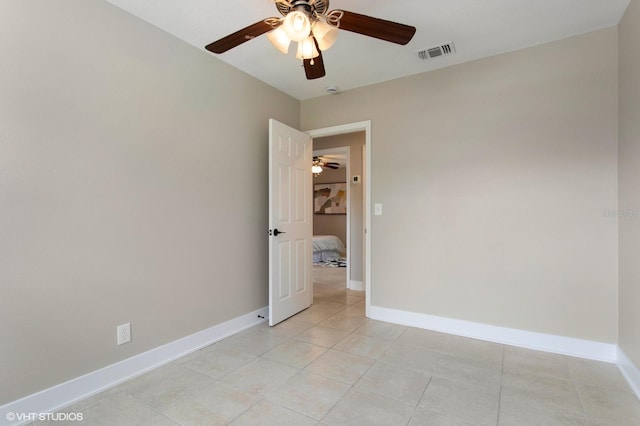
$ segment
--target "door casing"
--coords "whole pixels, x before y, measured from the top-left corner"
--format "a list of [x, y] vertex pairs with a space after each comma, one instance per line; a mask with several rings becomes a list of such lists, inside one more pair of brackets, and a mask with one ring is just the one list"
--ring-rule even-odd
[[363, 276], [365, 291], [365, 314], [368, 318], [370, 309], [372, 284], [371, 269], [371, 182], [371, 154], [372, 146], [371, 121], [367, 120], [311, 130], [305, 132], [313, 138], [325, 137], [364, 131], [365, 135], [363, 183], [365, 185], [364, 202], [364, 215], [365, 219], [364, 228], [365, 247], [364, 254], [364, 278]]

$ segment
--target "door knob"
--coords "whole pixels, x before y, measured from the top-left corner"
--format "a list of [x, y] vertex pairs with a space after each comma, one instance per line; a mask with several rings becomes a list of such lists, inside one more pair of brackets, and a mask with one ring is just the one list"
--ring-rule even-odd
[[274, 228], [273, 234], [274, 236], [278, 236], [279, 234], [283, 234], [287, 232], [284, 232], [280, 231], [276, 228], [275, 230]]

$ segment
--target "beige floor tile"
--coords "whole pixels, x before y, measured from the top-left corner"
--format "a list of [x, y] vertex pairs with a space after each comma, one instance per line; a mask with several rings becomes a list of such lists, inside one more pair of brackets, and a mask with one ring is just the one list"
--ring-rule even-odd
[[417, 408], [414, 413], [408, 426], [477, 426], [477, 424], [467, 422], [463, 420], [440, 413], [425, 409]]
[[315, 326], [296, 336], [296, 339], [307, 342], [326, 347], [332, 347], [350, 334], [344, 331], [323, 327], [319, 326]]
[[593, 385], [613, 389], [625, 390], [629, 392], [631, 391], [629, 386], [615, 364], [589, 360], [568, 357], [568, 361], [573, 379], [578, 383]]
[[340, 312], [342, 315], [356, 317], [360, 318], [360, 317], [364, 318], [365, 316], [365, 304], [363, 300], [362, 302], [358, 302], [354, 304], [347, 307], [342, 311]]
[[343, 292], [345, 293], [330, 297], [325, 301], [335, 303], [340, 303], [344, 305], [349, 306], [361, 301], [364, 296], [364, 293], [358, 292]]
[[341, 399], [322, 421], [324, 424], [332, 426], [343, 425], [347, 426], [364, 425], [382, 425], [387, 426], [402, 425], [406, 425], [414, 411], [412, 406], [396, 400], [355, 388], [353, 388]]
[[306, 367], [306, 371], [326, 377], [335, 380], [349, 384], [353, 384], [373, 365], [374, 360], [356, 355], [331, 349], [330, 349]]
[[[106, 397], [96, 401], [91, 405], [85, 408], [81, 411], [73, 409], [67, 409], [57, 414], [53, 414], [42, 421], [33, 422], [34, 425], [58, 425], [62, 426], [81, 425], [109, 426], [113, 425], [132, 426], [176, 426], [176, 423], [153, 409], [147, 405], [137, 400], [129, 395], [119, 394], [111, 397]], [[64, 416], [72, 413], [74, 417], [70, 418]]]
[[321, 420], [350, 387], [349, 385], [314, 374], [304, 371], [289, 379], [285, 384], [267, 395], [266, 399], [302, 414], [317, 420]]
[[182, 366], [216, 379], [220, 378], [233, 371], [256, 358], [252, 355], [232, 349], [228, 349], [221, 346], [213, 345], [202, 351], [198, 351], [199, 355], [188, 360], [188, 361], [181, 363]]
[[541, 404], [532, 400], [525, 394], [514, 392], [502, 392], [500, 400], [499, 420], [498, 426], [585, 426], [588, 424], [586, 418], [582, 412], [577, 412], [564, 409], [549, 405]]
[[495, 425], [497, 421], [500, 395], [499, 390], [492, 385], [460, 383], [437, 377], [433, 377], [429, 384], [419, 405], [422, 408], [434, 411], [472, 423], [480, 425]]
[[640, 425], [640, 400], [633, 394], [624, 390], [610, 389], [589, 385], [578, 384], [578, 390], [583, 403], [585, 412], [588, 418], [597, 421], [609, 421], [613, 424], [620, 425]]
[[316, 303], [309, 308], [297, 314], [296, 316], [299, 320], [314, 324], [314, 325], [319, 323], [334, 315], [333, 313], [316, 307]]
[[341, 314], [332, 316], [319, 323], [319, 325], [328, 328], [332, 328], [348, 332], [352, 332], [363, 325], [364, 323], [368, 321], [366, 318], [359, 318], [355, 317], [347, 316]]
[[431, 376], [436, 369], [442, 356], [441, 353], [416, 347], [399, 344], [396, 342], [390, 346], [380, 358], [380, 361], [396, 364], [416, 370]]
[[433, 375], [455, 381], [470, 384], [474, 384], [491, 385], [496, 388], [499, 388], [501, 380], [501, 371], [491, 368], [487, 368], [487, 364], [482, 361], [478, 361], [474, 359], [459, 357], [443, 353], [433, 374]]
[[243, 352], [255, 356], [259, 356], [269, 351], [286, 340], [287, 340], [287, 337], [271, 332], [267, 329], [262, 329], [258, 328], [251, 329], [241, 335], [232, 337], [224, 340], [216, 344], [227, 349]]
[[255, 404], [258, 399], [222, 382], [216, 382], [204, 386], [192, 387], [188, 392], [177, 397], [167, 406], [157, 408], [161, 413], [183, 426], [200, 425], [225, 425]]
[[196, 387], [198, 388], [215, 383], [214, 379], [203, 374], [189, 369], [177, 364], [171, 364], [157, 369], [130, 381], [122, 385], [122, 388], [129, 394], [153, 408], [166, 407], [173, 401], [185, 394], [189, 393], [192, 388]]
[[298, 335], [310, 328], [314, 325], [311, 323], [305, 322], [299, 319], [295, 316], [294, 316], [272, 327], [271, 328], [272, 332], [278, 335], [286, 337], [293, 337]]
[[243, 366], [221, 379], [224, 382], [251, 395], [261, 397], [284, 383], [300, 371], [296, 368], [262, 358], [259, 358]]
[[505, 346], [503, 372], [512, 373], [551, 376], [571, 380], [571, 375], [568, 360], [566, 356], [521, 348]]
[[334, 346], [334, 349], [373, 359], [379, 359], [392, 342], [371, 337], [355, 334], [351, 334]]
[[[97, 394], [85, 399], [78, 402], [61, 410], [68, 413], [72, 412], [74, 413], [82, 411], [91, 406], [104, 399], [108, 398], [112, 398], [129, 395], [126, 387], [132, 381], [130, 380], [120, 385], [115, 386]], [[79, 422], [73, 422], [77, 425]], [[62, 424], [58, 422], [57, 424]]]
[[384, 340], [395, 341], [405, 331], [406, 327], [400, 325], [371, 320], [360, 327], [354, 333]]
[[397, 343], [405, 345], [418, 347], [424, 349], [441, 352], [447, 337], [446, 334], [428, 330], [424, 330], [410, 327], [408, 327], [400, 337], [395, 341]]
[[449, 335], [445, 341], [442, 350], [445, 353], [459, 357], [472, 359], [483, 364], [488, 368], [493, 368], [499, 370], [502, 368], [504, 345], [460, 336]]
[[429, 381], [432, 376], [395, 364], [389, 364], [382, 362], [376, 362], [357, 383], [356, 387], [370, 392], [378, 394], [404, 402], [415, 407], [421, 399]]
[[301, 369], [303, 368], [313, 361], [328, 349], [325, 347], [297, 340], [287, 340], [262, 356], [263, 358], [289, 365], [296, 368]]
[[249, 409], [230, 423], [233, 426], [263, 426], [267, 425], [290, 426], [307, 426], [318, 425], [317, 421], [272, 402], [265, 400], [261, 400], [260, 402]]
[[330, 301], [336, 296], [334, 296], [324, 301], [313, 305], [316, 309], [330, 313], [335, 314], [345, 309], [345, 303], [334, 302]]
[[327, 286], [327, 290], [346, 290], [346, 268], [334, 267], [324, 267], [321, 266], [313, 268], [314, 292], [315, 294], [316, 286]]
[[513, 392], [518, 394], [522, 397], [544, 404], [554, 406], [572, 411], [582, 412], [582, 405], [577, 391], [573, 381], [551, 376], [531, 374], [527, 369], [519, 373], [504, 373], [502, 379], [502, 393]]

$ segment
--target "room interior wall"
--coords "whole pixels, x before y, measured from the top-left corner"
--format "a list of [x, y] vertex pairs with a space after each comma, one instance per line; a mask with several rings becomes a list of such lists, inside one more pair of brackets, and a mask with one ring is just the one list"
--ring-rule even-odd
[[383, 203], [383, 216], [372, 216], [371, 305], [498, 326], [609, 343], [617, 342], [617, 217], [604, 217], [603, 211], [617, 207], [617, 49], [617, 28], [610, 28], [580, 36], [401, 79], [302, 102], [301, 129], [312, 129], [365, 120], [372, 121], [371, 203]]
[[[299, 128], [300, 102], [101, 0], [22, 0], [0, 2], [0, 225], [0, 405], [266, 306], [268, 302], [268, 211], [268, 118]], [[131, 322], [133, 342], [116, 347], [116, 325]]]
[[619, 333], [619, 345], [626, 355], [636, 366], [640, 367], [640, 267], [638, 260], [640, 256], [640, 176], [638, 172], [640, 168], [640, 95], [640, 2], [632, 1], [619, 25], [619, 55], [620, 59], [619, 76], [619, 151], [618, 155], [619, 173], [619, 204], [617, 212], [619, 219], [619, 298], [620, 310]]
[[[351, 281], [364, 282], [364, 215], [363, 204], [364, 190], [366, 183], [363, 181], [359, 184], [350, 183], [351, 177], [344, 177], [350, 186], [350, 206], [351, 210], [350, 217], [350, 230], [351, 234], [349, 246], [350, 278]], [[365, 143], [365, 132], [354, 132], [350, 133], [318, 138], [314, 138], [314, 149], [327, 149], [345, 146], [350, 146], [350, 170], [351, 176], [358, 175], [363, 179], [364, 171], [363, 147]]]

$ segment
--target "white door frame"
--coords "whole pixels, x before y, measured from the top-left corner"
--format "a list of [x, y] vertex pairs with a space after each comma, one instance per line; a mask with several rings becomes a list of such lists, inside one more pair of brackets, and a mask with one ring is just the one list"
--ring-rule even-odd
[[345, 154], [346, 162], [346, 182], [347, 212], [345, 220], [346, 220], [346, 234], [347, 258], [346, 275], [347, 279], [346, 286], [347, 289], [352, 289], [351, 281], [351, 249], [353, 246], [351, 240], [351, 189], [350, 178], [351, 174], [350, 157], [351, 146], [342, 146], [340, 147], [330, 148], [317, 150], [313, 149], [313, 156], [321, 156], [336, 153]]
[[365, 185], [364, 204], [364, 210], [365, 222], [364, 226], [365, 246], [364, 260], [365, 264], [363, 281], [366, 293], [365, 302], [365, 314], [368, 318], [370, 312], [371, 292], [372, 281], [371, 276], [371, 178], [371, 151], [372, 147], [371, 126], [371, 121], [368, 120], [306, 131], [312, 138], [316, 138], [365, 131], [365, 148], [364, 171], [363, 184]]

